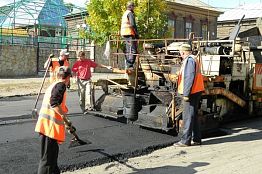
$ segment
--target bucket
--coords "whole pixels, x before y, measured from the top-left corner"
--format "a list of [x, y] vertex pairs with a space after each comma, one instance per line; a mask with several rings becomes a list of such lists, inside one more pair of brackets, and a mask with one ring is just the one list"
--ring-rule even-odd
[[132, 93], [123, 92], [123, 107], [124, 105], [123, 111], [124, 117], [125, 117], [130, 120], [133, 121], [137, 120], [138, 118], [138, 110], [136, 104], [136, 98], [134, 94]]

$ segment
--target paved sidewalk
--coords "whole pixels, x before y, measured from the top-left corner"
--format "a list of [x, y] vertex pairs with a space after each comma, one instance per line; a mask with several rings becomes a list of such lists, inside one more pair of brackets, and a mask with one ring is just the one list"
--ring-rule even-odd
[[196, 173], [203, 174], [261, 174], [262, 168], [261, 159], [262, 161], [262, 138], [262, 117], [227, 125], [226, 130], [228, 131], [229, 135], [218, 137], [203, 139], [203, 146], [179, 147], [172, 146], [152, 152], [152, 153], [144, 156], [121, 160], [114, 160], [113, 162], [70, 172], [66, 172], [63, 174], [132, 174], [192, 174]]
[[[0, 98], [13, 96], [32, 95], [38, 94], [39, 91], [43, 80], [43, 77], [39, 76], [40, 77], [35, 77], [27, 78], [29, 77], [21, 78], [0, 78]], [[120, 78], [124, 78], [124, 74], [108, 73], [92, 73], [92, 79], [93, 81], [97, 81], [99, 79], [109, 79]], [[42, 91], [43, 92], [49, 85], [49, 81], [48, 83], [49, 78], [47, 77], [44, 84]], [[72, 89], [77, 89], [76, 84], [72, 83], [72, 85], [71, 83]]]

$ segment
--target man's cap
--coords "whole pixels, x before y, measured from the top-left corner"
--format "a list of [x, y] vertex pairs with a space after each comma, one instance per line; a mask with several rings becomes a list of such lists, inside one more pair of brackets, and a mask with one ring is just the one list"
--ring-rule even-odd
[[179, 51], [191, 51], [192, 50], [190, 45], [188, 44], [182, 44], [181, 46], [180, 44]]
[[134, 2], [130, 1], [128, 2], [127, 3], [127, 7], [135, 6]]
[[58, 68], [58, 74], [61, 78], [62, 76], [62, 79], [64, 79], [69, 76], [71, 76], [71, 69], [70, 68], [65, 66], [62, 66]]
[[60, 51], [60, 56], [67, 55], [69, 55], [69, 51], [68, 53], [66, 49], [64, 49]]

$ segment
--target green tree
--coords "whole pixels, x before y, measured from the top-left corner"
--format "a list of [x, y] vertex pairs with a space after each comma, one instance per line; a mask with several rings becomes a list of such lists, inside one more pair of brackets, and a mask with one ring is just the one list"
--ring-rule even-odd
[[[118, 34], [120, 32], [121, 22], [121, 18], [123, 14], [126, 9], [126, 5], [129, 0], [92, 0], [88, 7], [87, 7], [89, 15], [87, 19], [87, 22], [91, 29], [91, 33], [88, 33], [88, 37], [95, 41], [98, 44], [104, 44], [108, 39], [110, 35]], [[136, 6], [135, 10], [136, 20], [140, 37], [141, 38], [149, 39], [152, 38], [164, 38], [165, 28], [167, 28], [167, 16], [166, 5], [165, 1], [161, 0], [134, 0]]]

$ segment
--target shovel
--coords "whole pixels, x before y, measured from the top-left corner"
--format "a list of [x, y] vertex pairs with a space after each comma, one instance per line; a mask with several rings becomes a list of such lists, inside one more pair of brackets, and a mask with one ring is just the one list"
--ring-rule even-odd
[[36, 99], [34, 107], [32, 111], [32, 119], [36, 119], [38, 117], [38, 113], [36, 108], [40, 95], [45, 81], [48, 70], [51, 63], [51, 58], [55, 57], [53, 56], [55, 55], [51, 54], [49, 55], [49, 59], [47, 67], [44, 75], [40, 89]]
[[68, 148], [76, 147], [78, 146], [90, 144], [92, 143], [89, 141], [84, 141], [80, 139], [76, 133], [76, 129], [73, 125], [72, 127], [72, 123], [65, 117], [63, 119], [65, 123], [68, 127], [68, 129], [67, 127], [69, 133], [73, 135], [73, 138], [71, 140]]
[[68, 148], [71, 148], [79, 146], [91, 144], [91, 142], [87, 140], [85, 141], [81, 140], [75, 132], [69, 132], [74, 136], [71, 140]]

